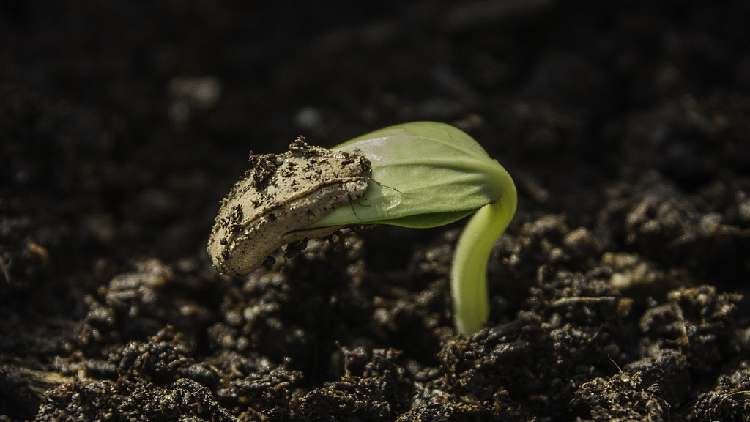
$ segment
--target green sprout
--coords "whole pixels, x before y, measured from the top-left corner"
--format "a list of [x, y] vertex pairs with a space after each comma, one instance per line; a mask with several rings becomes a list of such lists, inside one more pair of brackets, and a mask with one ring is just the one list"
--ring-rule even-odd
[[351, 206], [342, 206], [304, 229], [363, 224], [386, 224], [411, 228], [427, 228], [441, 226], [475, 213], [466, 226], [456, 246], [451, 273], [451, 289], [455, 326], [459, 334], [472, 334], [481, 330], [489, 315], [489, 301], [486, 278], [486, 267], [492, 247], [505, 230], [515, 212], [517, 199], [515, 185], [506, 170], [488, 155], [478, 143], [461, 130], [446, 124], [431, 122], [414, 122], [384, 128], [351, 140], [331, 150], [361, 154], [371, 161], [372, 175], [364, 195]]

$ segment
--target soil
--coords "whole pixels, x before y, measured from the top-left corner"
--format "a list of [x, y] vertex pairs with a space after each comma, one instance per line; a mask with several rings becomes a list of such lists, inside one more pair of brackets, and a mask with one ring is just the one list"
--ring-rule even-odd
[[[0, 7], [0, 421], [180, 420], [185, 421], [625, 421], [749, 421], [750, 413], [750, 29], [748, 1], [696, 2], [511, 0], [374, 2], [280, 0], [275, 2], [87, 0], [9, 0]], [[382, 126], [417, 120], [445, 121], [466, 131], [511, 173], [519, 189], [519, 212], [493, 252], [488, 269], [492, 307], [488, 328], [472, 336], [454, 335], [447, 281], [453, 248], [463, 222], [425, 231], [382, 226], [315, 241], [293, 259], [282, 256], [246, 277], [221, 277], [212, 266], [205, 247], [220, 201], [247, 168], [248, 153], [281, 153], [300, 134], [313, 144], [329, 147]]]

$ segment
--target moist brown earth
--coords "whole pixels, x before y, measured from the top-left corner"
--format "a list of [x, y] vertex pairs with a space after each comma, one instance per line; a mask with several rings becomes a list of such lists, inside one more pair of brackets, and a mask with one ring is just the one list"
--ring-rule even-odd
[[[276, 2], [85, 0], [9, 0], [0, 6], [0, 421], [415, 421], [750, 421], [750, 25], [749, 2], [541, 1]], [[519, 189], [519, 212], [493, 252], [488, 268], [492, 308], [487, 328], [472, 336], [454, 335], [447, 278], [461, 222], [428, 231], [382, 227], [344, 232], [310, 244], [294, 258], [281, 255], [245, 278], [220, 276], [204, 250], [221, 199], [248, 167], [248, 154], [281, 153], [299, 134], [324, 148], [387, 125], [416, 120], [446, 121], [468, 132], [511, 172]]]

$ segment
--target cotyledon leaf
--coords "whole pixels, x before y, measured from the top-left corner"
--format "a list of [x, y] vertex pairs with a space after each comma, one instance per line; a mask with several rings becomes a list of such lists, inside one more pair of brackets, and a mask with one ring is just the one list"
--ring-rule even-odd
[[498, 178], [508, 178], [505, 170], [485, 152], [481, 146], [463, 131], [447, 124], [431, 122], [414, 122], [384, 128], [353, 139], [332, 149], [363, 154], [372, 163], [372, 175], [364, 196], [349, 206], [341, 206], [325, 217], [305, 228], [363, 224], [386, 224], [414, 228], [426, 228], [444, 225], [465, 217], [483, 206], [496, 201], [500, 198], [501, 190], [497, 182]]

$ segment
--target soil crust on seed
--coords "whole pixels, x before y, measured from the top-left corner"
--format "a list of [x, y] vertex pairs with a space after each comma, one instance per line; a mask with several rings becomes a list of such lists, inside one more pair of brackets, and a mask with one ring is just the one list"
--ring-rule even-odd
[[[740, 0], [712, 4], [692, 2], [426, 1], [372, 3], [286, 0], [267, 3], [16, 0], [0, 3], [0, 344], [0, 421], [564, 421], [745, 421], [750, 419], [750, 60], [750, 3]], [[205, 247], [222, 199], [249, 167], [248, 154], [282, 153], [299, 136], [326, 148], [387, 125], [420, 120], [447, 122], [467, 132], [510, 172], [519, 190], [518, 212], [492, 253], [487, 270], [492, 311], [486, 328], [473, 336], [457, 336], [453, 330], [448, 280], [453, 250], [464, 221], [429, 230], [380, 227], [348, 229], [294, 251], [277, 251], [264, 266], [244, 277], [221, 276], [212, 266]]]

